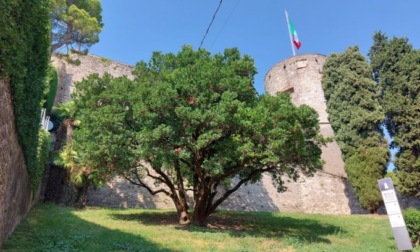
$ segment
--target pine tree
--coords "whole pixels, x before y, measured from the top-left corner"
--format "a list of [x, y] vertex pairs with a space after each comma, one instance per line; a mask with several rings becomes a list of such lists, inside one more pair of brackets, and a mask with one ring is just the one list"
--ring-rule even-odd
[[381, 107], [378, 103], [379, 96], [377, 90], [377, 85], [372, 78], [372, 70], [366, 60], [360, 53], [358, 47], [350, 47], [342, 54], [334, 54], [329, 57], [324, 65], [323, 72], [324, 75], [322, 83], [327, 102], [327, 110], [329, 115], [329, 119], [335, 133], [336, 140], [342, 151], [345, 164], [345, 168], [348, 175], [348, 179], [355, 189], [358, 198], [364, 208], [368, 209], [374, 213], [380, 205], [382, 200], [377, 188], [377, 180], [384, 177], [386, 171], [386, 167], [389, 157], [386, 141], [383, 136], [380, 126], [384, 118], [384, 115]]
[[76, 46], [79, 51], [83, 47], [87, 48], [96, 43], [99, 42], [99, 34], [101, 31], [103, 26], [102, 19], [102, 9], [100, 0], [51, 0], [51, 5], [50, 16], [52, 25], [51, 36], [52, 41], [51, 50], [53, 52], [59, 49], [63, 46]]

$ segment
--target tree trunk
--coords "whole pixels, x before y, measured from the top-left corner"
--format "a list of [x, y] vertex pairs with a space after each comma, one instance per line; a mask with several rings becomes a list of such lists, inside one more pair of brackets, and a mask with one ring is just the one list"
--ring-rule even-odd
[[69, 118], [64, 121], [64, 125], [66, 126], [66, 143], [67, 147], [71, 147], [73, 135], [73, 126], [74, 118]]
[[87, 176], [84, 175], [83, 181], [84, 181], [81, 186], [76, 186], [77, 188], [77, 193], [76, 197], [75, 206], [76, 208], [83, 209], [86, 207], [87, 203], [88, 190], [90, 185], [90, 182]]
[[172, 196], [172, 200], [173, 200], [177, 210], [179, 220], [179, 224], [181, 225], [185, 225], [189, 224], [191, 220], [188, 211], [188, 206], [186, 200], [182, 198], [178, 198], [177, 196]]
[[[208, 223], [208, 216], [206, 212], [204, 211], [194, 211], [194, 213], [192, 217], [192, 223], [199, 226], [206, 227], [207, 227]], [[201, 207], [199, 208], [205, 208], [203, 207], [205, 206]]]
[[191, 221], [190, 217], [187, 211], [185, 210], [183, 210], [179, 212], [179, 224], [182, 225], [186, 225], [190, 223]]
[[194, 211], [192, 218], [192, 222], [197, 225], [205, 227], [208, 223], [207, 219], [210, 213], [206, 212], [207, 207], [208, 202], [209, 204], [209, 194], [207, 189], [202, 185], [201, 188], [198, 198], [199, 199], [195, 202]]

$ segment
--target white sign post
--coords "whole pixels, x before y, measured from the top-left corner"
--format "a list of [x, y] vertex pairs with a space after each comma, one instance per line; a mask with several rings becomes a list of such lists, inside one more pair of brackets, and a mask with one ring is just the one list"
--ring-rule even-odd
[[378, 179], [378, 183], [382, 196], [389, 219], [394, 237], [397, 244], [398, 250], [412, 250], [413, 248], [411, 242], [401, 210], [399, 204], [393, 184], [391, 178]]

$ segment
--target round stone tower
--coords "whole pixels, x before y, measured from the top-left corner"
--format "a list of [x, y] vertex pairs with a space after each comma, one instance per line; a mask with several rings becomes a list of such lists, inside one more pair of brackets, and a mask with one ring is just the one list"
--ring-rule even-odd
[[[333, 131], [328, 120], [328, 115], [326, 111], [326, 103], [323, 90], [321, 85], [322, 73], [322, 67], [327, 57], [320, 54], [304, 54], [289, 58], [277, 64], [269, 70], [265, 78], [265, 89], [267, 93], [274, 95], [279, 92], [287, 92], [291, 95], [292, 101], [295, 105], [300, 105], [305, 104], [315, 109], [318, 113], [321, 133], [326, 137], [333, 136]], [[326, 163], [323, 168], [323, 171], [335, 175], [345, 177], [344, 164], [341, 158], [341, 152], [336, 142], [332, 142], [323, 148], [322, 157]]]
[[[291, 182], [288, 186], [289, 190], [283, 195], [285, 202], [291, 201], [290, 205], [285, 203], [280, 210], [293, 211], [327, 213], [359, 213], [363, 212], [351, 186], [347, 180], [347, 176], [344, 170], [344, 165], [341, 155], [341, 150], [335, 141], [322, 148], [322, 158], [325, 162], [323, 169], [317, 172], [314, 177], [308, 178], [302, 177], [296, 182]], [[334, 134], [328, 119], [328, 115], [326, 111], [326, 103], [324, 93], [321, 85], [322, 75], [322, 67], [327, 57], [320, 54], [302, 54], [284, 60], [277, 64], [269, 70], [265, 77], [265, 89], [268, 94], [275, 95], [279, 92], [288, 92], [290, 95], [294, 104], [298, 106], [304, 104], [308, 105], [316, 110], [319, 115], [320, 131], [326, 137], [330, 137]], [[299, 200], [299, 204], [295, 203]]]

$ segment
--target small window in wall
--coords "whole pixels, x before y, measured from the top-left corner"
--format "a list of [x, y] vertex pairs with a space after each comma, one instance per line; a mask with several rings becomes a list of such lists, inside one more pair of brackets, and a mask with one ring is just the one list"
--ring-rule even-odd
[[291, 96], [294, 92], [294, 88], [292, 87], [290, 87], [288, 88], [282, 92], [286, 93], [289, 93]]
[[297, 61], [296, 60], [297, 69], [306, 68], [307, 66], [307, 60], [305, 59]]

